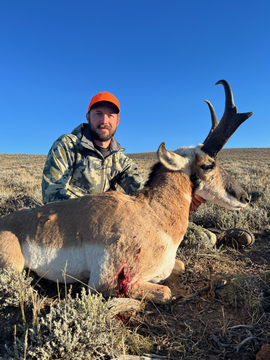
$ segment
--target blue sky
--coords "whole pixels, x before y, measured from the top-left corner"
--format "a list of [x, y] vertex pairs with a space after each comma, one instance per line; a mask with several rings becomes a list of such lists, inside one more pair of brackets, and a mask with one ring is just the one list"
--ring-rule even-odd
[[175, 0], [117, 0], [113, 1], [69, 0], [2, 0], [0, 4], [0, 45], [1, 49], [0, 66], [1, 71], [0, 90], [0, 153], [46, 154], [54, 141], [62, 134], [71, 132], [77, 125], [85, 121], [85, 116], [91, 97], [101, 91], [109, 91], [119, 99], [121, 108], [120, 121], [116, 137], [127, 153], [156, 151], [163, 140], [169, 150], [188, 145], [196, 145], [204, 140], [210, 128], [210, 114], [204, 99], [212, 101], [220, 120], [223, 112], [225, 96], [222, 85], [214, 86], [218, 80], [225, 79], [230, 83], [239, 112], [253, 111], [254, 115], [243, 124], [227, 143], [225, 147], [270, 147], [270, 128], [269, 113], [270, 87], [270, 2], [266, 0], [255, 1], [247, 0], [191, 0], [187, 1]]

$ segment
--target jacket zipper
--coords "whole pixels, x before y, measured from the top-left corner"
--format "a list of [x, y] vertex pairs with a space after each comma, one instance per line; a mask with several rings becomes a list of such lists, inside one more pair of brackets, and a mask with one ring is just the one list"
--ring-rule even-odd
[[103, 185], [104, 178], [104, 174], [105, 170], [104, 172], [105, 169], [104, 164], [105, 160], [102, 161], [101, 172], [101, 177], [100, 186], [99, 193], [102, 193], [103, 192], [104, 184]]

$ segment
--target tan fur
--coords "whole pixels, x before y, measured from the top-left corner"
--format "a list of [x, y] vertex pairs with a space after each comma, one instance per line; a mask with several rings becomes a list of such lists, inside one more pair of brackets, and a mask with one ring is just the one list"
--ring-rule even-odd
[[[67, 280], [71, 282], [75, 279], [88, 282], [93, 291], [99, 291], [106, 295], [128, 296], [138, 298], [147, 298], [157, 303], [165, 303], [173, 299], [169, 288], [158, 284], [172, 273], [176, 276], [184, 267], [183, 263], [175, 259], [176, 251], [187, 229], [193, 185], [189, 176], [196, 173], [198, 177], [199, 192], [215, 202], [213, 193], [224, 199], [227, 195], [218, 168], [205, 172], [199, 167], [203, 164], [216, 161], [201, 151], [188, 149], [188, 156], [169, 152], [163, 147], [159, 154], [163, 164], [153, 172], [152, 178], [142, 191], [131, 197], [119, 192], [110, 192], [97, 195], [89, 195], [77, 199], [48, 204], [39, 208], [19, 211], [0, 219], [0, 266], [5, 267], [11, 264], [19, 271], [28, 266], [46, 279], [63, 281], [62, 272], [66, 267]], [[238, 207], [246, 205], [243, 201], [225, 198], [223, 206], [234, 207], [230, 204], [235, 201]]]

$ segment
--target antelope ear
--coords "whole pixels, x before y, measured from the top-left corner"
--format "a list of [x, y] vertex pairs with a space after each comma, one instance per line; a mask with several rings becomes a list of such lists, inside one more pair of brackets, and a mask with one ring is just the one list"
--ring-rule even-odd
[[181, 156], [173, 152], [166, 150], [165, 146], [165, 142], [161, 143], [158, 149], [157, 154], [159, 161], [168, 169], [174, 171], [184, 170], [187, 165], [189, 161], [189, 159]]

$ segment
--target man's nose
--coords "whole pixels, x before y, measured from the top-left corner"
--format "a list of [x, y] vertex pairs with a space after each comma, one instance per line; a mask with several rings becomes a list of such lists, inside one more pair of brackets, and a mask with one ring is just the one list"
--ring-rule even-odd
[[102, 123], [106, 124], [106, 122], [107, 124], [109, 120], [109, 116], [107, 114], [103, 114], [102, 121]]

